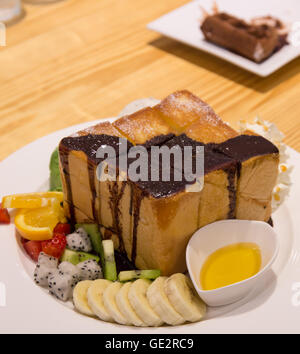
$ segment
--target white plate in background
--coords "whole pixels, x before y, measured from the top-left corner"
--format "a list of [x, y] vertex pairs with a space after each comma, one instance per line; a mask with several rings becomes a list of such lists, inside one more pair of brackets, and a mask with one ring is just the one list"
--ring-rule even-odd
[[234, 64], [260, 76], [265, 77], [276, 71], [292, 60], [300, 55], [300, 0], [254, 0], [248, 1], [226, 0], [218, 0], [217, 3], [220, 10], [237, 16], [243, 19], [248, 20], [257, 16], [273, 15], [288, 24], [299, 22], [298, 46], [290, 44], [286, 46], [262, 63], [258, 64], [250, 60], [205, 40], [200, 27], [200, 21], [202, 16], [202, 12], [200, 6], [210, 11], [213, 3], [213, 0], [195, 0], [163, 16], [148, 24], [148, 28], [164, 35], [168, 37], [209, 53]]

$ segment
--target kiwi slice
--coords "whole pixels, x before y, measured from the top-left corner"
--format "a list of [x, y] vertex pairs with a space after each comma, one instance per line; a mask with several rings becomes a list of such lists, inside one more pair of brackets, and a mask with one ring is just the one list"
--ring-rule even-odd
[[66, 261], [76, 265], [81, 262], [92, 259], [96, 260], [97, 264], [100, 260], [100, 259], [98, 256], [91, 254], [83, 252], [77, 252], [66, 248], [60, 259], [61, 263], [62, 262]]
[[59, 167], [59, 157], [58, 148], [56, 148], [53, 152], [51, 156], [49, 167], [50, 171], [50, 191], [62, 191], [62, 184]]
[[104, 240], [103, 242], [102, 240], [104, 255], [104, 278], [108, 280], [115, 281], [117, 280], [117, 272], [115, 259], [114, 254], [114, 248], [113, 241], [111, 240]]
[[121, 282], [125, 282], [137, 279], [146, 279], [153, 280], [160, 276], [161, 273], [160, 270], [130, 270], [128, 271], [124, 271], [120, 272], [118, 276], [118, 280]]
[[102, 268], [104, 268], [104, 254], [102, 242], [102, 237], [99, 228], [98, 224], [90, 224], [87, 223], [83, 224], [77, 224], [75, 225], [76, 231], [78, 228], [82, 228], [86, 231], [90, 238], [94, 251], [100, 256]]

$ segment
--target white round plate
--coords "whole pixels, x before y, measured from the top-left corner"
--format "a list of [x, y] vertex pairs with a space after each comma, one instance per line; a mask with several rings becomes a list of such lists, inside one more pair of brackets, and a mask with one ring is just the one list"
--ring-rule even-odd
[[[6, 226], [0, 224], [0, 332], [19, 333], [148, 333], [156, 334], [199, 333], [207, 333], [300, 332], [300, 236], [297, 228], [299, 221], [300, 185], [300, 154], [289, 148], [290, 156], [290, 163], [294, 165], [291, 177], [294, 183], [291, 188], [290, 195], [273, 215], [275, 229], [279, 236], [280, 246], [279, 254], [269, 274], [257, 288], [244, 299], [234, 304], [222, 307], [209, 309], [207, 318], [202, 322], [175, 327], [145, 328], [139, 328], [106, 323], [96, 319], [83, 316], [75, 311], [71, 303], [65, 304], [56, 300], [41, 288], [35, 285], [32, 279], [34, 264], [20, 247], [19, 242], [15, 235], [15, 229], [13, 224]], [[3, 195], [30, 192], [47, 189], [49, 174], [48, 168], [50, 155], [61, 139], [79, 130], [97, 123], [96, 121], [67, 128], [44, 137], [26, 146], [14, 153], [0, 164], [0, 199]]]

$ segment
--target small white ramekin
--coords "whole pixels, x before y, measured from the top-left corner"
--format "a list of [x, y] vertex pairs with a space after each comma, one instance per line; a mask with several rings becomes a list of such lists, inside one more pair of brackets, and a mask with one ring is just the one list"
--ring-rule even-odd
[[[276, 233], [272, 227], [265, 222], [242, 220], [225, 220], [210, 224], [200, 229], [193, 235], [188, 244], [186, 251], [186, 260], [189, 274], [196, 290], [204, 302], [210, 306], [220, 306], [229, 304], [239, 300], [248, 294], [256, 285], [259, 278], [263, 277], [270, 268], [278, 253], [278, 238]], [[261, 270], [255, 275], [247, 279], [237, 283], [213, 290], [203, 290], [200, 283], [200, 271], [207, 257], [217, 250], [228, 245], [242, 242], [249, 242], [257, 244], [261, 251], [262, 261]]]

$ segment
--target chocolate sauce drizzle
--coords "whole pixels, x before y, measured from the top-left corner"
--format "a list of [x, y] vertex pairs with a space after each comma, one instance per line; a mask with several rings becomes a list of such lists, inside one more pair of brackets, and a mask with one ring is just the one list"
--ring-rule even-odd
[[261, 136], [253, 135], [239, 135], [220, 144], [215, 144], [214, 149], [227, 156], [234, 159], [240, 163], [249, 159], [253, 157], [258, 156], [269, 154], [278, 154], [279, 152], [278, 148], [268, 140]]
[[122, 226], [120, 219], [121, 212], [120, 209], [120, 202], [124, 193], [125, 187], [126, 187], [126, 183], [124, 180], [121, 185], [121, 188], [119, 194], [118, 191], [118, 186], [117, 182], [113, 182], [115, 186], [116, 192], [115, 191], [116, 197], [113, 212], [115, 226], [119, 240], [119, 247], [121, 254], [122, 252], [124, 253], [125, 251], [123, 239], [123, 235]]
[[267, 222], [271, 227], [274, 227], [274, 225], [272, 217], [271, 216]]
[[236, 173], [236, 171], [234, 167], [230, 167], [223, 170], [227, 173], [228, 185], [227, 187], [229, 200], [229, 209], [227, 218], [230, 219], [234, 219], [235, 217], [236, 203], [236, 182], [235, 184], [236, 178], [235, 179]]
[[91, 203], [93, 218], [95, 220], [99, 223], [99, 218], [97, 213], [96, 210], [95, 201], [96, 203], [96, 194], [95, 179], [94, 166], [88, 162], [88, 166], [89, 180], [90, 188], [92, 195]]
[[137, 235], [138, 227], [140, 216], [140, 210], [142, 199], [144, 198], [144, 194], [140, 192], [134, 201], [134, 205], [133, 222], [132, 244], [131, 260], [133, 264], [135, 264], [137, 251]]

